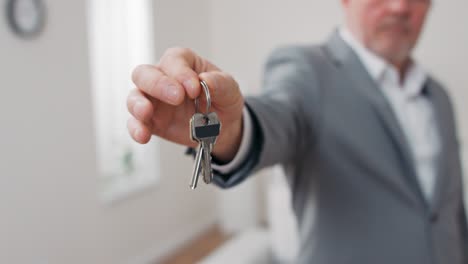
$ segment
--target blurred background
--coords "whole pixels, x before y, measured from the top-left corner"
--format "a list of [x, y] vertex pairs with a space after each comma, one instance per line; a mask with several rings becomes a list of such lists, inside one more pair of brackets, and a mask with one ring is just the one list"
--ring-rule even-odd
[[[188, 187], [194, 161], [184, 154], [186, 148], [154, 138], [149, 145], [138, 145], [132, 142], [126, 130], [126, 113], [125, 98], [132, 85], [130, 79], [131, 69], [140, 63], [156, 63], [166, 48], [173, 46], [189, 47], [235, 76], [245, 94], [255, 94], [261, 90], [262, 69], [265, 58], [274, 47], [290, 43], [312, 43], [324, 41], [342, 22], [340, 1], [296, 0], [219, 1], [211, 0], [91, 0], [87, 1], [53, 0], [2, 0], [0, 26], [0, 125], [0, 263], [97, 263], [210, 263], [288, 263], [293, 259], [297, 246], [294, 222], [290, 211], [289, 194], [278, 168], [266, 170], [231, 190], [222, 190], [202, 184], [194, 191]], [[467, 105], [468, 91], [468, 30], [468, 1], [464, 0], [435, 1], [427, 26], [415, 54], [417, 59], [448, 87], [456, 106], [460, 138], [465, 150], [468, 137]]]

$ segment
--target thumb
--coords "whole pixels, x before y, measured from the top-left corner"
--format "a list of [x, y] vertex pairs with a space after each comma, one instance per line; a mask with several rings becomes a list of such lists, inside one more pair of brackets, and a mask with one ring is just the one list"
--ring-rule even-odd
[[[211, 104], [216, 108], [221, 109], [243, 104], [243, 98], [239, 88], [238, 84], [235, 80], [231, 75], [224, 72], [216, 71], [206, 72], [199, 74], [199, 79], [205, 81], [209, 89], [211, 100]], [[201, 86], [200, 93], [202, 102], [206, 102], [204, 92]]]

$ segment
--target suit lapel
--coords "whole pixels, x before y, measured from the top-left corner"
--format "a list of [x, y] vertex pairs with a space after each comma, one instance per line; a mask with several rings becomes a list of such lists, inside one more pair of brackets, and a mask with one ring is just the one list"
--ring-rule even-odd
[[447, 174], [448, 169], [448, 141], [451, 137], [449, 128], [452, 126], [448, 118], [451, 114], [446, 112], [446, 107], [447, 103], [444, 99], [444, 96], [432, 80], [429, 80], [426, 85], [428, 97], [433, 106], [436, 123], [440, 141], [440, 152], [437, 161], [437, 170], [433, 201], [431, 204], [431, 211], [434, 212], [438, 210], [442, 202], [442, 197], [444, 197], [444, 190], [448, 189], [447, 186], [449, 178]]
[[[368, 99], [375, 110], [383, 126], [387, 132], [399, 155], [404, 173], [404, 181], [408, 183], [412, 191], [413, 195], [416, 194], [416, 199], [427, 207], [427, 203], [424, 197], [416, 176], [413, 159], [406, 137], [403, 132], [394, 112], [385, 96], [377, 84], [371, 77], [360, 60], [354, 52], [336, 32], [329, 41], [326, 46], [330, 53], [334, 58], [336, 63], [343, 68], [343, 74], [346, 74], [348, 79], [353, 83], [352, 87], [355, 87], [357, 91], [364, 97]], [[405, 186], [400, 186], [400, 188], [405, 188]]]

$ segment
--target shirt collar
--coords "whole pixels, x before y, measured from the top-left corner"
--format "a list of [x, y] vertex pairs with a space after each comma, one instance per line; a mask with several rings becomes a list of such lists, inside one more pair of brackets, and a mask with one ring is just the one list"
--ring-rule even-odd
[[391, 65], [382, 58], [366, 48], [365, 46], [358, 41], [346, 27], [341, 27], [339, 33], [342, 38], [351, 48], [356, 54], [372, 78], [380, 85], [390, 82], [396, 87], [400, 86], [402, 91], [408, 96], [416, 96], [422, 93], [423, 88], [427, 78], [427, 74], [421, 66], [414, 61], [408, 69], [403, 84], [399, 85], [399, 75], [397, 69], [392, 65]]

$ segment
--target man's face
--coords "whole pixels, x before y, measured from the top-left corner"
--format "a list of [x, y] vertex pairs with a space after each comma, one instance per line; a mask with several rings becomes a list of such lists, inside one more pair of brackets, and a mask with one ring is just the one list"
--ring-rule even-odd
[[397, 64], [403, 63], [409, 56], [417, 41], [424, 23], [427, 13], [431, 5], [431, 0], [341, 0], [346, 14], [347, 24], [350, 29], [356, 36], [366, 47], [392, 63]]

